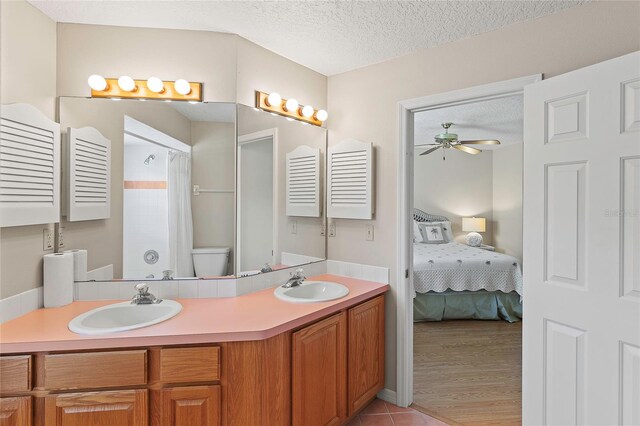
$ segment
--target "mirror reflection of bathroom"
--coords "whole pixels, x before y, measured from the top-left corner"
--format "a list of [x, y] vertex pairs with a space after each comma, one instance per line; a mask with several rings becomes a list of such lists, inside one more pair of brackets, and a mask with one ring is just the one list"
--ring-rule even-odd
[[227, 277], [234, 273], [233, 259], [235, 231], [235, 158], [236, 152], [235, 103], [204, 103], [200, 104], [103, 100], [62, 97], [60, 101], [60, 119], [63, 128], [93, 127], [111, 141], [112, 151], [111, 173], [112, 186], [111, 218], [97, 221], [64, 222], [66, 247], [87, 248], [89, 255], [89, 269], [98, 272], [92, 277], [98, 280], [123, 279], [128, 280], [206, 277]]

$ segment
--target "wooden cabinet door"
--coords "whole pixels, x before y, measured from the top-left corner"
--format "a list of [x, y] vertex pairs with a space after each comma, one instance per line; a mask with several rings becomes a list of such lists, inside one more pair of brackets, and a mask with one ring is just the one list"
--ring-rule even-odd
[[343, 312], [293, 333], [293, 373], [292, 377], [293, 419], [293, 425], [316, 426], [339, 425], [346, 417], [346, 316]]
[[87, 392], [45, 396], [45, 426], [116, 426], [146, 426], [148, 422], [148, 399], [146, 390], [123, 390], [119, 391]]
[[0, 398], [0, 426], [32, 426], [32, 408], [31, 397], [18, 397]]
[[219, 385], [213, 386], [200, 386], [168, 388], [153, 392], [151, 410], [152, 426], [215, 426], [221, 424], [221, 394]]
[[384, 332], [385, 323], [384, 308], [384, 296], [380, 296], [369, 301], [350, 309], [348, 313], [348, 400], [349, 416], [364, 407], [384, 386]]

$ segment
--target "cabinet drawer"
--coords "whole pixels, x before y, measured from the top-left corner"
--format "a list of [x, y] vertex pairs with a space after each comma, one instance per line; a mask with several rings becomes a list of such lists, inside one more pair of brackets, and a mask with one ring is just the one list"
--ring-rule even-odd
[[129, 351], [103, 352], [56, 354], [44, 355], [43, 381], [42, 386], [47, 390], [80, 389], [91, 389], [143, 385], [147, 384], [147, 373], [146, 350], [133, 350]]
[[185, 348], [173, 348], [151, 349], [150, 356], [151, 371], [152, 381], [159, 381], [165, 383], [186, 383], [216, 381], [220, 379], [220, 347], [187, 347]]
[[19, 356], [5, 356], [0, 358], [0, 393], [7, 394], [18, 392], [25, 392], [31, 390], [31, 355], [21, 355]]
[[0, 398], [0, 425], [5, 426], [32, 426], [32, 398], [28, 396], [22, 397]]

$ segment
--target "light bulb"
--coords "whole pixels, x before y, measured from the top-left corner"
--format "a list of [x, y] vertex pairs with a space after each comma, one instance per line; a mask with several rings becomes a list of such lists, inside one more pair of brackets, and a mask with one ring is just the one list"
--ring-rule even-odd
[[90, 88], [96, 91], [104, 91], [108, 86], [107, 82], [104, 77], [103, 77], [99, 75], [91, 75], [88, 79], [88, 84]]
[[131, 77], [127, 76], [120, 76], [118, 80], [118, 85], [123, 91], [132, 92], [136, 89], [136, 85], [134, 80]]
[[308, 105], [307, 105], [303, 107], [301, 112], [303, 117], [308, 118], [312, 117], [314, 113], [314, 109], [312, 106]]
[[286, 101], [285, 106], [286, 111], [291, 112], [295, 112], [298, 108], [299, 105], [297, 100], [293, 99], [290, 99]]
[[327, 120], [328, 116], [328, 115], [327, 111], [323, 110], [319, 110], [315, 115], [315, 118], [319, 121], [323, 122]]
[[280, 107], [282, 101], [282, 97], [277, 93], [275, 92], [270, 94], [269, 94], [266, 100], [267, 105], [273, 107]]
[[162, 93], [164, 90], [164, 84], [162, 80], [156, 77], [150, 77], [147, 81], [147, 86], [149, 90], [155, 93]]
[[183, 79], [179, 79], [174, 82], [174, 88], [177, 93], [183, 95], [188, 95], [191, 91], [191, 87], [188, 81], [187, 81]]

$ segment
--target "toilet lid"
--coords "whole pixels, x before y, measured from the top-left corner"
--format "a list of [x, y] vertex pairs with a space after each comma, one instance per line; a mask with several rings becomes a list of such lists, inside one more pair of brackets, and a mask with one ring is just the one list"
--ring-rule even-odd
[[227, 254], [231, 251], [229, 247], [208, 247], [206, 248], [196, 248], [192, 250], [193, 255], [194, 254]]

